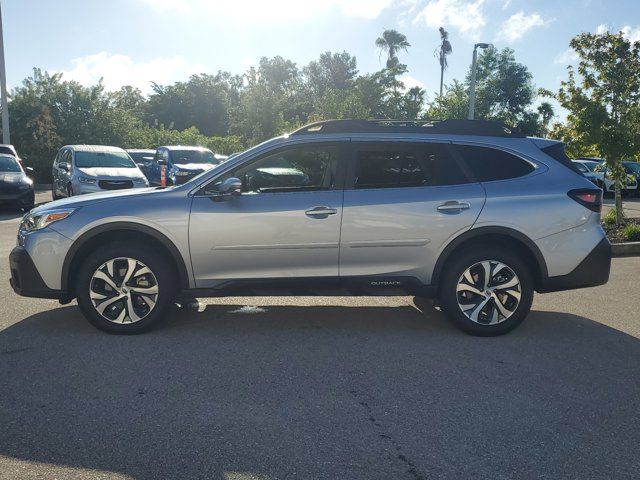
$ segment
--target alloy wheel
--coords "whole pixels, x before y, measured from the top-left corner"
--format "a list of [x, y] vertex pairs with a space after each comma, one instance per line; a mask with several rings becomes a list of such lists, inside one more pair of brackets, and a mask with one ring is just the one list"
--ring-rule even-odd
[[501, 262], [493, 260], [484, 260], [473, 265], [465, 270], [459, 279], [456, 288], [458, 306], [467, 318], [478, 324], [491, 325], [502, 323], [512, 316], [520, 303], [521, 295], [521, 288], [520, 281], [513, 269]]
[[111, 322], [120, 324], [137, 322], [148, 316], [157, 304], [159, 287], [155, 274], [143, 263], [138, 260], [126, 257], [112, 259], [102, 264], [94, 273], [90, 281], [90, 298], [94, 308], [102, 317]]

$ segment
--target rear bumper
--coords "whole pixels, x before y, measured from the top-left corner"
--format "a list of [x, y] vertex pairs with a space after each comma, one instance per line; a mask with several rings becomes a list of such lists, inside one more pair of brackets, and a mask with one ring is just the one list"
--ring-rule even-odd
[[558, 276], [543, 278], [537, 291], [542, 293], [574, 289], [598, 286], [607, 283], [609, 277], [612, 254], [610, 242], [604, 237], [579, 265], [572, 271], [569, 274]]
[[45, 283], [26, 249], [23, 247], [18, 246], [11, 251], [9, 259], [11, 275], [10, 282], [11, 286], [16, 293], [22, 296], [29, 297], [58, 299], [63, 300], [68, 297], [64, 291], [50, 289]]

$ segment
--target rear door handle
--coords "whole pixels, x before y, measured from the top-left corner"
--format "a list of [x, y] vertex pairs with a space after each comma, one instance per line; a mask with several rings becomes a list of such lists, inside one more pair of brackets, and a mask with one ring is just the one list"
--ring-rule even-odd
[[337, 214], [337, 209], [332, 208], [325, 206], [317, 206], [305, 211], [305, 215], [313, 217], [325, 217], [331, 215]]
[[466, 202], [452, 201], [448, 201], [438, 206], [437, 209], [439, 212], [448, 213], [459, 213], [464, 210], [468, 210], [470, 208], [470, 204]]

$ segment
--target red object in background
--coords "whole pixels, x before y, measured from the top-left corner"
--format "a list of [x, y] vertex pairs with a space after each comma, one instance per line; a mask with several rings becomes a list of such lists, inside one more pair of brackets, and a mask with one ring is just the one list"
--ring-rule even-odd
[[166, 166], [162, 165], [161, 168], [161, 177], [160, 182], [161, 186], [166, 186]]

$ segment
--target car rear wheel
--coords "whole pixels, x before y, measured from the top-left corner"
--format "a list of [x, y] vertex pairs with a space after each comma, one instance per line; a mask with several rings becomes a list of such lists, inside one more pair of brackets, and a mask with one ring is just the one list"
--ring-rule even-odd
[[533, 282], [529, 269], [519, 256], [507, 250], [487, 246], [486, 248], [467, 249], [459, 252], [447, 266], [440, 285], [440, 304], [443, 311], [456, 326], [470, 334], [480, 336], [495, 336], [505, 334], [519, 325], [526, 317], [530, 310], [533, 298]]
[[76, 292], [80, 309], [86, 318], [96, 327], [109, 333], [120, 334], [131, 334], [142, 333], [159, 323], [172, 303], [175, 295], [175, 275], [171, 265], [158, 253], [133, 244], [121, 243], [92, 253], [83, 264], [79, 271]]

